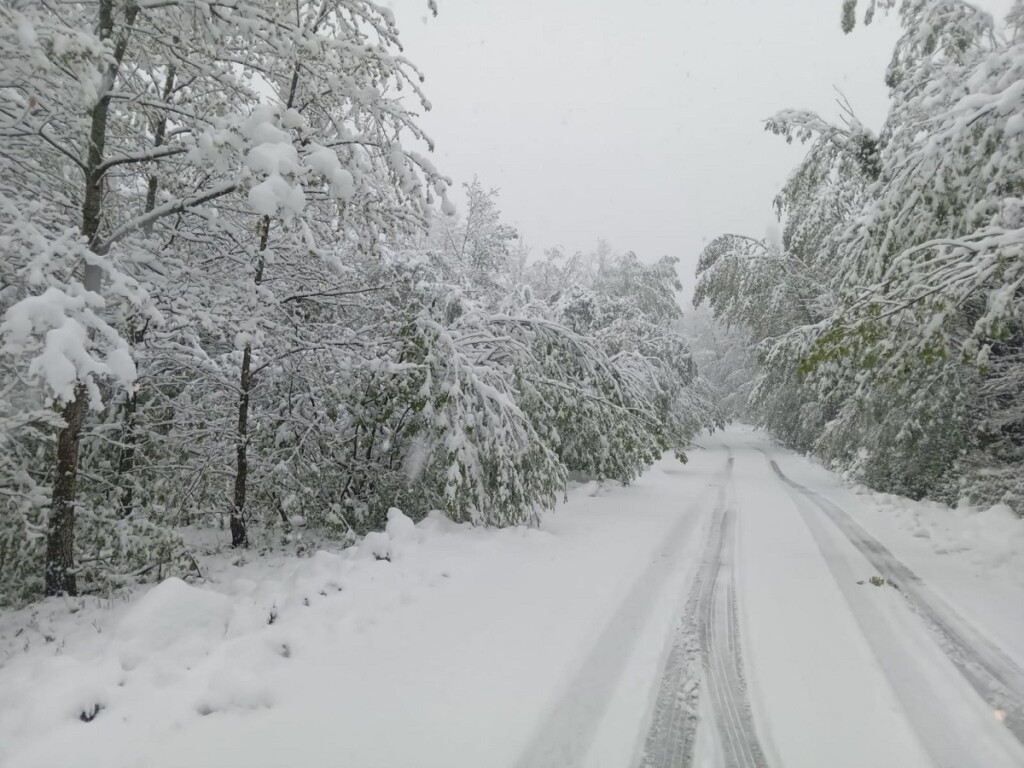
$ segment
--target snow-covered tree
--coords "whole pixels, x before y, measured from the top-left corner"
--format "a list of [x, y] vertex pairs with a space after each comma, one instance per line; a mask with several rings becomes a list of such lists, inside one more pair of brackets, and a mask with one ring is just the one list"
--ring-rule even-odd
[[692, 350], [693, 358], [701, 377], [707, 382], [726, 419], [748, 423], [756, 419], [756, 412], [752, 411], [749, 402], [751, 391], [758, 372], [758, 368], [750, 335], [744, 326], [736, 324], [730, 326], [717, 321], [709, 308], [704, 305], [699, 305], [684, 317], [683, 332]]
[[[14, 239], [27, 237], [26, 220], [39, 230], [30, 251], [7, 239], [14, 260], [4, 329], [6, 350], [48, 387], [44, 400], [62, 407], [48, 525], [47, 592], [75, 592], [75, 535], [83, 429], [91, 430], [88, 413], [103, 407], [102, 390], [112, 381], [125, 390], [121, 473], [134, 471], [138, 420], [134, 365], [126, 338], [143, 345], [160, 319], [153, 303], [174, 308], [173, 325], [184, 331], [200, 361], [209, 356], [201, 330], [206, 309], [233, 307], [240, 321], [212, 333], [240, 343], [235, 520], [240, 527], [244, 518], [246, 420], [253, 352], [249, 336], [260, 331], [261, 312], [243, 318], [246, 298], [251, 306], [272, 257], [289, 251], [340, 266], [346, 249], [366, 249], [423, 225], [435, 200], [443, 202], [446, 185], [426, 159], [400, 143], [424, 139], [398, 90], [419, 94], [420, 75], [397, 51], [397, 32], [391, 13], [366, 2], [278, 3], [267, 0], [238, 7], [189, 1], [150, 4], [124, 0], [102, 0], [97, 4], [5, 4], [0, 23], [6, 77], [0, 90], [5, 182], [13, 189], [3, 223]], [[208, 278], [229, 263], [249, 276], [212, 286]], [[161, 333], [161, 343], [183, 352], [182, 337]], [[134, 303], [132, 310], [111, 306], [112, 299]], [[122, 510], [134, 506], [122, 487]], [[321, 252], [323, 241], [332, 243], [333, 253]]]
[[[1021, 213], [1024, 184], [1021, 21], [1024, 15], [1018, 2], [999, 32], [990, 15], [961, 0], [911, 0], [898, 8], [903, 30], [886, 76], [891, 96], [890, 112], [877, 137], [847, 113], [838, 127], [806, 112], [784, 111], [767, 123], [770, 131], [809, 142], [809, 152], [777, 200], [785, 227], [778, 255], [736, 239], [717, 240], [703, 255], [698, 299], [707, 299], [718, 314], [761, 334], [762, 375], [753, 395], [761, 419], [793, 442], [853, 469], [875, 487], [916, 495], [1005, 499], [1021, 505], [1018, 477], [1024, 453], [1019, 402], [1024, 371], [1020, 366], [1023, 273]], [[855, 26], [855, 3], [844, 4], [844, 29]]]
[[94, 3], [0, 3], [0, 314], [0, 579], [3, 604], [38, 595], [114, 589], [137, 578], [196, 569], [188, 544], [193, 526], [227, 526], [233, 546], [305, 545], [296, 529], [346, 539], [383, 525], [388, 508], [397, 504], [416, 518], [439, 508], [456, 520], [499, 525], [532, 523], [554, 503], [570, 470], [629, 482], [668, 448], [681, 452], [694, 433], [720, 420], [679, 332], [678, 281], [672, 259], [649, 265], [602, 247], [592, 264], [582, 257], [528, 265], [527, 250], [499, 213], [496, 191], [471, 182], [461, 216], [447, 198], [449, 183], [419, 150], [433, 148], [417, 122], [428, 103], [418, 70], [403, 56], [392, 12], [367, 0], [254, 0], [247, 2], [100, 0]]

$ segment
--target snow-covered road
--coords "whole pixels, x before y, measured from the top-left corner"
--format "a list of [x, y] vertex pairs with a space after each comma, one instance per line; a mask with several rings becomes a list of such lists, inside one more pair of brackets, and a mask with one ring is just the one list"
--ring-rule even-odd
[[[990, 511], [974, 514], [857, 491], [819, 467], [775, 446], [764, 433], [735, 428], [703, 440], [687, 465], [665, 459], [630, 488], [580, 485], [540, 529], [477, 530], [432, 517], [417, 526], [396, 517], [382, 543], [310, 558], [265, 558], [237, 566], [212, 557], [202, 586], [169, 580], [125, 602], [53, 600], [0, 618], [0, 767], [350, 766], [372, 768], [719, 766], [793, 768], [1020, 768], [1024, 763], [1024, 636], [1019, 631], [1024, 603], [1022, 523]], [[374, 559], [381, 546], [391, 549], [390, 561]]]
[[[831, 479], [756, 433], [735, 432], [718, 438], [732, 449], [739, 535], [737, 554], [741, 635], [756, 729], [771, 765], [802, 766], [1017, 766], [1024, 765], [1024, 749], [1013, 733], [1016, 708], [1024, 691], [1016, 664], [974, 628], [829, 497]], [[804, 484], [794, 481], [784, 467], [805, 474]], [[1005, 611], [1021, 611], [1021, 604], [1004, 604]], [[983, 690], [979, 678], [992, 685]]]

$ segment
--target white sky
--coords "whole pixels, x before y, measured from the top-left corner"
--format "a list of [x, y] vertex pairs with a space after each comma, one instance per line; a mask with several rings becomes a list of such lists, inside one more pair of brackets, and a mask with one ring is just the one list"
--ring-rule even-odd
[[[874, 24], [845, 37], [839, 27], [841, 0], [438, 0], [439, 17], [429, 17], [426, 0], [391, 0], [407, 55], [426, 75], [425, 90], [434, 107], [421, 123], [436, 142], [435, 164], [458, 184], [478, 175], [485, 186], [501, 188], [500, 208], [537, 254], [555, 244], [572, 251], [591, 250], [602, 236], [617, 250], [635, 250], [645, 261], [669, 254], [681, 258], [680, 274], [689, 288], [698, 254], [706, 241], [729, 230], [761, 237], [774, 219], [771, 200], [804, 151], [763, 130], [762, 121], [783, 107], [811, 108], [833, 119], [837, 114], [835, 87], [842, 90], [863, 122], [877, 129], [887, 107], [883, 74], [898, 32], [896, 17], [877, 16]], [[979, 4], [995, 10], [1009, 7], [1011, 0], [988, 0]]]

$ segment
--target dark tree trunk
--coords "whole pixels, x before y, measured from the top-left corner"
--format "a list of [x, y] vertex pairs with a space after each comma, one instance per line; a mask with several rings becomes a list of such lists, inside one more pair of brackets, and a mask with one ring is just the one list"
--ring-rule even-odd
[[[247, 452], [248, 413], [252, 384], [251, 365], [252, 351], [251, 344], [246, 343], [240, 373], [240, 391], [236, 440], [236, 472], [233, 501], [230, 517], [230, 527], [233, 547], [244, 547], [248, 545], [245, 511], [248, 469]], [[260, 238], [254, 282], [258, 286], [262, 283], [265, 263], [264, 257], [268, 244], [271, 221], [270, 216], [264, 216], [260, 223]], [[292, 108], [295, 99], [300, 70], [294, 67], [285, 108]], [[325, 16], [321, 16], [312, 27], [314, 31]]]
[[136, 430], [137, 396], [133, 391], [127, 395], [124, 405], [123, 419], [122, 442], [118, 465], [118, 483], [121, 491], [119, 504], [121, 517], [128, 517], [132, 513], [134, 506], [134, 479], [132, 475], [135, 465], [135, 459], [137, 440]]
[[[159, 178], [155, 174], [150, 176], [148, 180], [146, 201], [144, 210], [148, 213], [154, 210], [159, 183]], [[154, 123], [154, 147], [159, 147], [163, 145], [165, 140], [167, 123], [167, 113], [163, 111]], [[176, 75], [175, 67], [171, 65], [168, 69], [163, 90], [163, 99], [165, 103], [169, 102], [173, 91]], [[152, 221], [145, 225], [144, 231], [149, 235], [152, 230]]]
[[80, 431], [83, 423], [87, 404], [87, 396], [83, 387], [79, 387], [73, 400], [66, 405], [62, 414], [65, 421], [65, 427], [61, 429], [58, 436], [56, 473], [48, 523], [45, 581], [45, 595], [50, 596], [63, 594], [77, 595], [77, 588], [74, 567], [74, 535], [77, 476]]
[[[58, 434], [56, 474], [49, 515], [45, 575], [45, 591], [47, 595], [62, 594], [76, 595], [77, 587], [73, 570], [75, 509], [79, 456], [80, 433], [88, 405], [85, 387], [79, 386], [72, 401], [66, 405], [63, 413], [65, 425]], [[110, 99], [107, 93], [113, 86], [128, 43], [128, 31], [137, 16], [138, 7], [133, 5], [127, 9], [124, 33], [115, 44], [112, 63], [104, 73], [100, 89], [101, 96], [91, 110], [85, 169], [85, 187], [82, 208], [82, 233], [92, 249], [96, 247], [102, 222], [104, 174], [103, 164]], [[98, 31], [101, 38], [109, 40], [114, 30], [114, 0], [100, 0], [98, 11]], [[83, 285], [86, 290], [100, 293], [103, 271], [98, 265], [87, 264], [84, 268]]]
[[[134, 480], [131, 476], [134, 469], [138, 438], [136, 430], [137, 420], [138, 394], [134, 392], [129, 392], [124, 405], [122, 439], [122, 443], [118, 467], [118, 479], [121, 490], [120, 501], [120, 517], [128, 517], [134, 510]], [[154, 174], [149, 177], [144, 211], [148, 213], [154, 209], [159, 185], [159, 178]], [[154, 122], [154, 147], [162, 147], [166, 135], [167, 115], [164, 111]], [[176, 76], [173, 64], [168, 69], [163, 90], [163, 102], [169, 102]], [[148, 323], [141, 328], [136, 328], [132, 335], [132, 342], [137, 346], [143, 343]], [[152, 221], [145, 225], [144, 230], [147, 235], [152, 232]]]
[[236, 474], [234, 488], [233, 504], [230, 519], [230, 525], [233, 547], [244, 547], [248, 545], [245, 517], [245, 508], [247, 488], [247, 475], [248, 471], [247, 458], [248, 411], [251, 385], [251, 345], [246, 344], [243, 354], [240, 379], [240, 392], [236, 441]]
[[[245, 512], [248, 468], [247, 453], [248, 414], [252, 381], [251, 365], [252, 357], [252, 345], [247, 343], [244, 350], [240, 373], [240, 391], [236, 440], [236, 472], [233, 503], [231, 512], [230, 525], [232, 536], [232, 547], [248, 546]], [[260, 239], [254, 283], [258, 286], [262, 284], [264, 267], [264, 254], [268, 246], [270, 222], [269, 216], [265, 216], [261, 221]]]
[[[121, 518], [127, 517], [134, 511], [134, 499], [135, 481], [132, 474], [136, 465], [135, 460], [138, 442], [137, 420], [138, 402], [138, 394], [131, 390], [127, 394], [123, 409], [123, 423], [121, 439], [121, 448], [118, 465], [118, 486], [121, 492], [119, 503]], [[140, 328], [136, 328], [132, 334], [132, 343], [137, 346], [143, 343], [148, 326], [148, 321]]]

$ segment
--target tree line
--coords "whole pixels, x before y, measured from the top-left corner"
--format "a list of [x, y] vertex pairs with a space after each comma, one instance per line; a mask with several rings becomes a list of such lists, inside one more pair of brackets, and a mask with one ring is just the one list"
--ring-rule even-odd
[[556, 249], [534, 263], [498, 211], [495, 192], [472, 182], [461, 216], [449, 198], [451, 182], [434, 168], [417, 115], [429, 107], [418, 68], [403, 55], [394, 18], [387, 9], [365, 0], [110, 0], [65, 2], [7, 0], [0, 5], [0, 420], [0, 606], [48, 595], [101, 591], [196, 567], [184, 531], [222, 526], [237, 547], [287, 541], [302, 549], [297, 530], [344, 540], [382, 525], [392, 504], [417, 517], [438, 508], [455, 520], [494, 525], [531, 524], [558, 500], [570, 471], [628, 482], [666, 450], [682, 451], [693, 433], [719, 419], [679, 332], [675, 260], [645, 263], [632, 254], [567, 257]]
[[[839, 123], [806, 111], [784, 110], [766, 122], [767, 129], [789, 141], [806, 142], [809, 150], [774, 202], [783, 226], [780, 239], [760, 239], [730, 234], [716, 238], [700, 256], [695, 304], [706, 304], [729, 332], [702, 330], [700, 345], [728, 349], [734, 364], [714, 376], [750, 393], [732, 409], [768, 427], [789, 446], [815, 454], [879, 490], [952, 502], [1007, 503], [1024, 515], [1024, 5], [1018, 0], [1001, 26], [989, 14], [962, 0], [907, 0], [897, 9], [902, 32], [885, 75], [891, 106], [877, 134], [858, 121], [844, 100]], [[843, 29], [849, 33], [858, 23], [856, 2], [843, 4]], [[877, 5], [891, 10], [891, 2], [870, 2], [864, 20], [869, 23]]]

